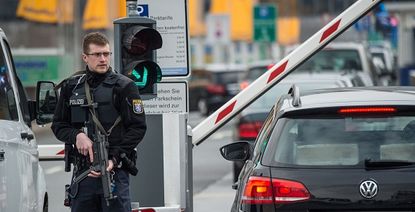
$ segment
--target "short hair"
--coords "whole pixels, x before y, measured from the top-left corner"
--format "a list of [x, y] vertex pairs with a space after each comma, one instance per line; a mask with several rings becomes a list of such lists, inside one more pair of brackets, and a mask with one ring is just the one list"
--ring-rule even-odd
[[84, 53], [88, 53], [90, 44], [95, 44], [101, 46], [103, 46], [109, 44], [109, 42], [107, 38], [103, 33], [97, 32], [92, 32], [87, 34], [86, 34], [83, 39], [83, 51]]

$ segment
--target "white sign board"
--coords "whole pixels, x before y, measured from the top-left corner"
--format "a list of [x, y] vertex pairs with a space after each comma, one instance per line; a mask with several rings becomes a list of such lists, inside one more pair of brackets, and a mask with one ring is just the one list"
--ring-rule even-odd
[[184, 113], [188, 112], [188, 104], [187, 106], [188, 98], [188, 87], [186, 82], [162, 82], [157, 84], [157, 97], [147, 100], [143, 101], [145, 113], [148, 114], [153, 114], [174, 113]]
[[214, 15], [211, 14], [207, 16], [207, 37], [206, 39], [207, 43], [214, 44], [216, 43], [227, 44], [231, 42], [230, 35], [230, 18], [228, 14]]
[[186, 0], [139, 0], [138, 7], [137, 9], [140, 16], [151, 18], [157, 22], [157, 29], [160, 33], [163, 40], [163, 44], [161, 49], [157, 50], [157, 62], [162, 69], [163, 77], [187, 76], [189, 75], [188, 48], [188, 36]]

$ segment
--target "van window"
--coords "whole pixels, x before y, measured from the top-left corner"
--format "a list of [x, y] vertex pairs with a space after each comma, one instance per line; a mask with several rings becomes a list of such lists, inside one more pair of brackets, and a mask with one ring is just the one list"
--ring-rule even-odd
[[297, 69], [299, 71], [327, 71], [340, 72], [345, 70], [349, 70], [362, 71], [362, 62], [357, 50], [330, 49], [329, 49], [324, 49], [314, 55]]
[[18, 120], [17, 106], [14, 94], [13, 89], [10, 82], [11, 78], [11, 77], [5, 61], [5, 56], [3, 51], [0, 51], [0, 119], [9, 120]]

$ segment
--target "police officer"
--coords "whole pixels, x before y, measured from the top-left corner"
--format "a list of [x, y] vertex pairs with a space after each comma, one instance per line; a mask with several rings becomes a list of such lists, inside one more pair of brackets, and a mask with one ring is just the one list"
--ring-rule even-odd
[[83, 51], [82, 58], [86, 65], [86, 70], [67, 79], [63, 82], [58, 103], [51, 128], [57, 138], [62, 141], [73, 146], [75, 158], [73, 178], [89, 168], [93, 159], [93, 139], [85, 130], [85, 123], [91, 122], [89, 110], [84, 107], [87, 103], [85, 85], [89, 84], [91, 96], [96, 107], [95, 111], [99, 121], [105, 130], [110, 131], [108, 139], [109, 146], [108, 151], [108, 165], [107, 170], [111, 172], [115, 186], [114, 194], [118, 197], [110, 201], [108, 206], [103, 196], [103, 190], [99, 172], [90, 171], [87, 177], [77, 185], [70, 187], [71, 207], [72, 212], [86, 211], [131, 212], [131, 204], [129, 190], [129, 174], [128, 169], [122, 162], [125, 156], [135, 162], [135, 148], [144, 136], [146, 129], [144, 109], [138, 90], [133, 81], [126, 77], [113, 71], [110, 66], [110, 59], [111, 53], [108, 39], [102, 33], [94, 32], [86, 35], [83, 40]]

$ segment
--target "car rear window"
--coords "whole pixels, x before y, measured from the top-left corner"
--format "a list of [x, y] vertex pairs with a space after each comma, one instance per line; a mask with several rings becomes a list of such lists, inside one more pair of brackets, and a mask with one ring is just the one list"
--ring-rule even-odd
[[402, 161], [415, 162], [415, 116], [369, 117], [336, 117], [320, 118], [307, 116], [303, 118], [283, 118], [278, 120], [265, 155], [263, 160], [266, 165], [277, 166], [355, 166], [361, 164], [366, 160], [398, 160]]

